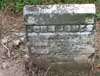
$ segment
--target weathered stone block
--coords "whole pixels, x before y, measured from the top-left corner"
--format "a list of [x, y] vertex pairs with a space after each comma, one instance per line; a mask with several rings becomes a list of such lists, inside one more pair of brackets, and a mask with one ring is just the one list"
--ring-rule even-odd
[[[89, 76], [91, 70], [90, 65], [92, 68], [92, 65], [94, 61], [95, 47], [94, 43], [95, 35], [95, 25], [94, 27], [95, 21], [95, 5], [93, 4], [68, 4], [63, 5], [33, 5], [25, 6], [24, 8], [24, 12], [25, 24], [27, 36], [26, 36], [29, 40], [32, 46], [31, 49], [32, 53], [37, 56], [36, 59], [42, 62], [45, 60], [46, 60], [46, 64], [52, 65], [50, 64], [54, 64], [56, 65], [52, 67], [56, 68], [55, 67], [57, 64], [61, 69], [65, 74], [61, 76], [67, 76], [65, 75], [72, 76], [76, 75], [83, 76]], [[55, 69], [58, 73], [60, 70], [60, 69]], [[63, 66], [65, 66], [65, 71], [63, 67]], [[65, 72], [66, 69], [67, 75]], [[55, 75], [59, 75], [57, 74], [59, 73], [55, 74]], [[77, 72], [82, 71], [79, 73]], [[62, 64], [59, 64], [60, 63]], [[68, 71], [69, 70], [71, 71]], [[89, 71], [86, 71], [87, 70]]]
[[95, 6], [92, 4], [69, 4], [65, 5], [52, 5], [54, 6], [50, 5], [32, 5], [34, 6], [29, 5], [25, 6], [24, 9], [24, 15], [26, 18], [25, 17], [26, 24], [41, 24], [39, 25], [44, 24], [48, 24], [46, 25], [51, 24], [93, 24], [94, 22], [94, 18], [93, 14], [95, 14]]

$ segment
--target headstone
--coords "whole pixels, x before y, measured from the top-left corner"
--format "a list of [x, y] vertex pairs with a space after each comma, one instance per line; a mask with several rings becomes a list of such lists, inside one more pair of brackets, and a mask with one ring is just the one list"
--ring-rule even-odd
[[[46, 69], [48, 69], [49, 66], [51, 66], [50, 71], [48, 74], [47, 76], [49, 76], [49, 74], [49, 73], [53, 76], [89, 76], [91, 75], [90, 72], [93, 73], [92, 69], [91, 68], [94, 61], [95, 51], [95, 47], [94, 43], [95, 43], [94, 39], [95, 35], [95, 5], [93, 4], [66, 4], [62, 5], [58, 4], [60, 5], [26, 5], [24, 8], [24, 16], [26, 31], [26, 35], [27, 41], [28, 39], [31, 44], [31, 50], [34, 55], [38, 55], [36, 57], [37, 63], [38, 65], [41, 65], [46, 64], [47, 65]], [[39, 62], [37, 61], [41, 61], [41, 64], [38, 64]]]

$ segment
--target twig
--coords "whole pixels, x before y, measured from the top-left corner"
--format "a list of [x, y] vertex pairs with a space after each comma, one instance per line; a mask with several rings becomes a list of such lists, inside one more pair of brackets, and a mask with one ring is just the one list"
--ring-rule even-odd
[[93, 60], [91, 59], [92, 62], [90, 63], [91, 67], [90, 76], [95, 76], [95, 71], [96, 67], [95, 69], [95, 64]]
[[6, 49], [7, 49], [7, 53], [8, 57], [12, 56], [10, 55], [10, 51], [8, 47], [1, 42], [2, 46]]
[[47, 74], [51, 68], [51, 64], [47, 69], [47, 70], [44, 75], [45, 76], [47, 76]]
[[44, 75], [44, 76], [48, 76], [47, 75], [52, 66], [53, 65], [56, 63], [52, 63], [47, 69], [47, 70]]

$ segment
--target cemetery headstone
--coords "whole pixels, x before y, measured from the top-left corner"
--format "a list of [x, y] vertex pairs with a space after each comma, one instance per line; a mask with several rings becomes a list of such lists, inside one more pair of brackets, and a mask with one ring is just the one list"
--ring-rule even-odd
[[36, 56], [36, 58], [35, 56], [37, 66], [41, 67], [39, 68], [43, 68], [45, 69], [40, 70], [48, 75], [45, 76], [92, 76], [94, 75], [90, 73], [93, 73], [93, 65], [95, 57], [95, 15], [96, 12], [94, 4], [65, 4], [61, 5], [60, 4], [56, 5], [26, 5], [24, 8], [24, 16], [26, 32], [26, 39], [30, 42], [31, 46], [31, 53]]

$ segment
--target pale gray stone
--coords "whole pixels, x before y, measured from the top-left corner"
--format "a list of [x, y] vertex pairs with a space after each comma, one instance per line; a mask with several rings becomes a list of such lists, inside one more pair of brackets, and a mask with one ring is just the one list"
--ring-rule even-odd
[[[95, 25], [94, 27], [95, 19], [95, 5], [93, 4], [66, 4], [62, 5], [58, 4], [59, 5], [29, 5], [24, 7], [24, 13], [25, 23], [27, 27], [29, 26], [31, 28], [28, 28], [26, 29], [30, 32], [27, 32], [29, 37], [30, 42], [32, 46], [31, 45], [31, 50], [33, 54], [33, 55], [37, 55], [37, 58], [40, 58], [41, 61], [43, 56], [43, 60], [52, 61], [48, 63], [51, 64], [53, 63], [58, 65], [60, 62], [60, 65], [58, 66], [64, 65], [64, 68], [56, 69], [59, 70], [64, 71], [65, 76], [87, 76], [89, 75], [91, 68], [90, 68], [92, 63], [94, 63], [95, 49], [94, 45], [95, 43], [94, 38], [95, 40]], [[68, 70], [71, 69], [71, 72]], [[58, 68], [56, 66], [56, 65], [54, 67]], [[65, 68], [65, 72], [64, 70]], [[31, 27], [30, 26], [31, 24]]]
[[68, 4], [62, 5], [58, 4], [60, 5], [32, 5], [34, 6], [29, 5], [25, 6], [24, 9], [24, 13], [26, 24], [84, 24], [82, 23], [88, 24], [92, 24], [94, 23], [94, 19], [93, 15], [94, 15], [96, 11], [95, 9], [95, 5], [93, 4]]

